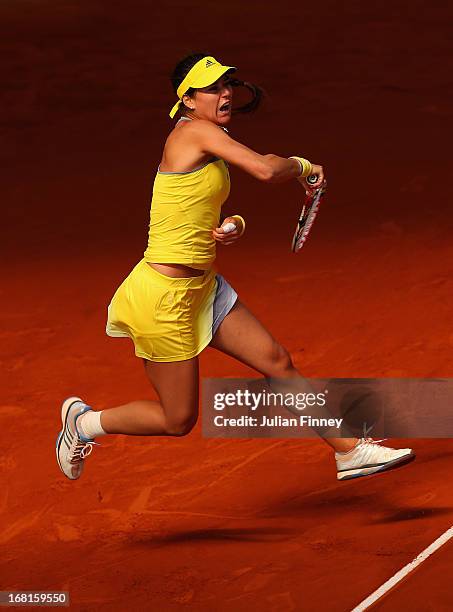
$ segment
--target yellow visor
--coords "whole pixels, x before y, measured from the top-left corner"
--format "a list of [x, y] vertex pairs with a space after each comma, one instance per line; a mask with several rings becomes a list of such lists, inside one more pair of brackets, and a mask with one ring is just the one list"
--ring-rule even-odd
[[180, 85], [177, 90], [178, 100], [169, 113], [170, 117], [173, 118], [182, 103], [182, 96], [191, 88], [203, 88], [214, 83], [223, 75], [229, 71], [236, 71], [235, 67], [221, 65], [213, 56], [207, 56], [198, 61], [190, 70]]

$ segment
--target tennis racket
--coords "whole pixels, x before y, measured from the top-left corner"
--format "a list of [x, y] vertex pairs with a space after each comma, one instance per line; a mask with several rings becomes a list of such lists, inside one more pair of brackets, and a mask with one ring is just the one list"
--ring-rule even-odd
[[[322, 186], [312, 191], [307, 191], [302, 209], [292, 241], [292, 250], [295, 254], [303, 247], [319, 210], [319, 207], [326, 190], [326, 183], [325, 180]], [[319, 178], [315, 175], [311, 175], [305, 180], [310, 184], [315, 184]]]

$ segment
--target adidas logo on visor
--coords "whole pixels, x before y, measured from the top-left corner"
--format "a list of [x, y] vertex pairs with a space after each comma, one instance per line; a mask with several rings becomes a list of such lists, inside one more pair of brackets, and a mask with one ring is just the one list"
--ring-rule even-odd
[[206, 62], [206, 66], [205, 66], [206, 68], [212, 65], [214, 65], [215, 62], [212, 62], [212, 61], [208, 59]]

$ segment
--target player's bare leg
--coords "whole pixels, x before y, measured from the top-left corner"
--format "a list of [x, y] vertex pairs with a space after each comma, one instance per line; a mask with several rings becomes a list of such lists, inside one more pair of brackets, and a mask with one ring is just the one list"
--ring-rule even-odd
[[71, 480], [78, 479], [82, 474], [85, 458], [91, 453], [97, 437], [108, 433], [112, 434], [182, 436], [190, 432], [197, 420], [198, 412], [198, 392], [199, 380], [198, 357], [186, 361], [166, 363], [145, 362], [145, 372], [158, 393], [161, 402], [150, 400], [138, 400], [106, 410], [96, 412], [79, 397], [71, 397], [62, 404], [62, 429], [57, 437], [56, 450], [57, 462], [62, 472]]
[[[302, 375], [294, 366], [287, 350], [275, 340], [268, 331], [242, 303], [238, 301], [219, 327], [217, 333], [209, 345], [235, 358], [263, 374], [266, 378], [279, 379], [301, 379]], [[323, 438], [336, 452], [346, 452], [354, 448], [358, 441], [357, 437], [349, 438]]]
[[147, 376], [159, 395], [160, 402], [149, 400], [138, 400], [102, 411], [101, 422], [103, 429], [108, 433], [135, 435], [184, 435], [190, 431], [196, 423], [198, 415], [198, 397], [199, 373], [198, 356], [188, 360], [176, 362], [157, 362], [145, 361], [145, 369]]
[[[235, 358], [256, 370], [268, 378], [275, 379], [298, 379], [302, 381], [301, 375], [293, 365], [288, 351], [277, 342], [265, 328], [239, 300], [225, 318], [212, 341], [211, 346]], [[392, 449], [381, 446], [370, 439], [323, 437], [326, 442], [334, 449], [338, 472], [337, 477], [341, 480], [371, 474], [408, 461], [414, 458], [414, 454], [411, 449]], [[296, 389], [301, 382], [295, 382]]]

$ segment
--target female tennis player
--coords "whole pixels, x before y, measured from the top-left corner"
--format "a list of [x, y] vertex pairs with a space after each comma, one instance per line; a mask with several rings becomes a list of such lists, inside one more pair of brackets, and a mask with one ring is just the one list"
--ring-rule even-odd
[[[233, 86], [245, 86], [254, 94], [251, 102], [237, 110], [248, 111], [258, 106], [261, 95], [259, 88], [230, 78], [237, 68], [222, 65], [212, 55], [196, 54], [184, 58], [175, 68], [171, 81], [178, 99], [169, 115], [178, 119], [167, 139], [154, 184], [151, 208], [148, 246], [143, 257], [116, 291], [108, 310], [107, 335], [132, 338], [136, 355], [144, 360], [146, 373], [161, 401], [139, 400], [101, 411], [95, 411], [80, 398], [72, 397], [64, 402], [61, 409], [62, 429], [57, 439], [56, 452], [59, 467], [70, 480], [79, 479], [86, 457], [91, 453], [97, 437], [108, 434], [163, 436], [182, 436], [189, 433], [197, 421], [199, 377], [198, 355], [209, 345], [241, 361], [270, 379], [300, 379], [289, 354], [238, 299], [235, 290], [212, 268], [216, 254], [216, 243], [228, 245], [238, 241], [244, 233], [245, 223], [240, 215], [229, 216], [220, 223], [222, 205], [228, 197], [230, 186], [228, 164], [233, 164], [259, 180], [270, 183], [281, 182], [317, 175], [318, 181], [304, 187], [314, 190], [324, 183], [323, 167], [300, 157], [286, 159], [272, 154], [261, 155], [233, 139], [225, 129], [232, 117]], [[338, 480], [373, 474], [407, 461], [414, 457], [411, 449], [396, 450], [382, 446], [369, 438], [330, 438], [325, 441], [335, 450]]]

